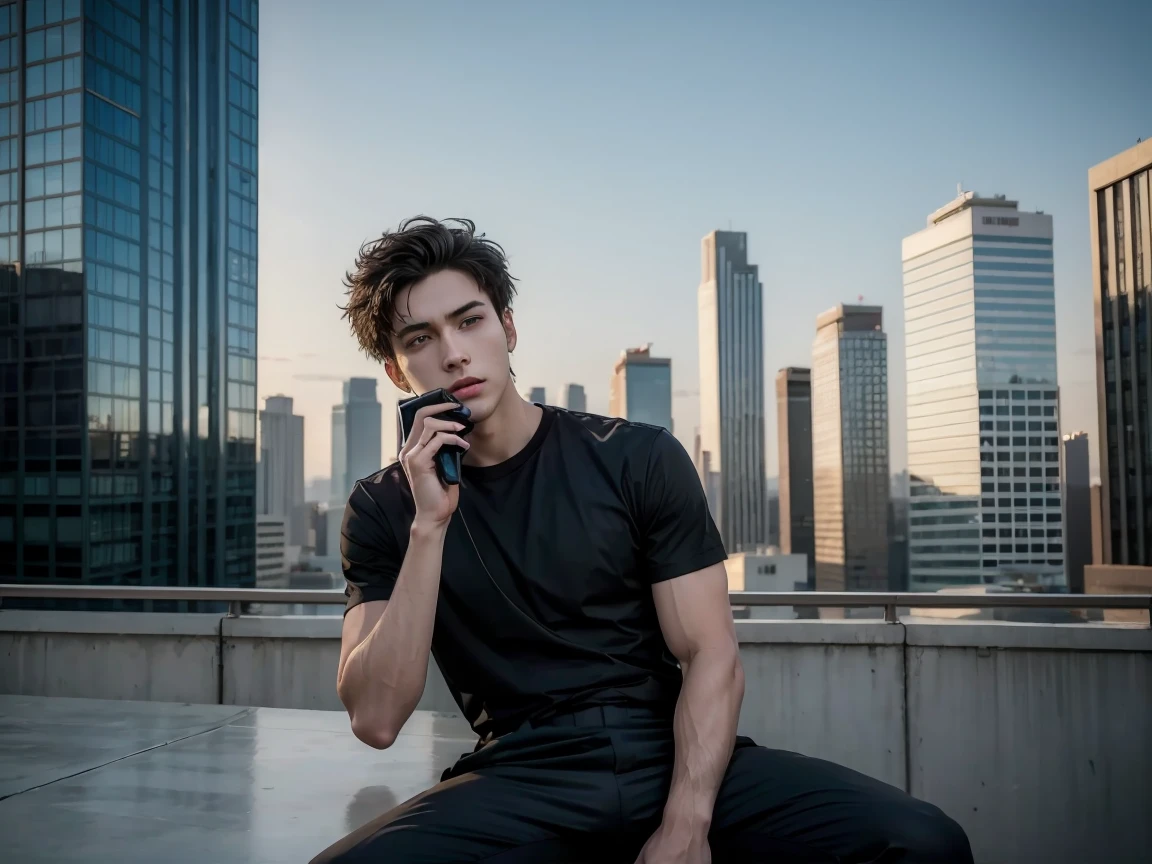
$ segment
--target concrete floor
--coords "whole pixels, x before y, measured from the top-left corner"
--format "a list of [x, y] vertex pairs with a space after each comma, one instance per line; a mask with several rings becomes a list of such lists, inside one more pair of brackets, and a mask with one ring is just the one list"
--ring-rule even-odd
[[417, 711], [392, 749], [378, 753], [353, 738], [345, 714], [323, 711], [12, 696], [0, 696], [0, 836], [4, 860], [19, 862], [118, 862], [243, 864], [305, 862], [336, 839], [435, 783], [445, 767], [473, 748], [475, 740], [463, 719], [453, 715]]

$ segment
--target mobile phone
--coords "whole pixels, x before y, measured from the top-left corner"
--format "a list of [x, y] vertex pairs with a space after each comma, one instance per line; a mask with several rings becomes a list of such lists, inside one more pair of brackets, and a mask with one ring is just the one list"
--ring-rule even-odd
[[[475, 426], [470, 419], [470, 410], [446, 390], [441, 388], [398, 402], [398, 409], [403, 437], [401, 445], [409, 439], [416, 414], [423, 407], [448, 403], [454, 403], [460, 407], [453, 409], [432, 416], [464, 424], [465, 428], [456, 434], [462, 437], [470, 433]], [[439, 479], [446, 485], [458, 485], [461, 480], [461, 460], [465, 450], [457, 445], [445, 445], [436, 454], [434, 462]]]

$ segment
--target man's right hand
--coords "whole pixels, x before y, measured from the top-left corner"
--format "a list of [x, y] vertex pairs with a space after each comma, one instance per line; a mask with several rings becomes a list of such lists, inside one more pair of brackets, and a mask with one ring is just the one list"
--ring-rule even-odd
[[414, 523], [436, 528], [445, 527], [458, 505], [460, 488], [456, 485], [445, 485], [436, 473], [434, 458], [443, 446], [456, 445], [468, 450], [469, 443], [457, 434], [465, 426], [457, 422], [437, 417], [440, 413], [459, 408], [458, 404], [449, 402], [422, 408], [415, 415], [412, 430], [400, 452], [399, 459], [409, 481], [416, 508]]

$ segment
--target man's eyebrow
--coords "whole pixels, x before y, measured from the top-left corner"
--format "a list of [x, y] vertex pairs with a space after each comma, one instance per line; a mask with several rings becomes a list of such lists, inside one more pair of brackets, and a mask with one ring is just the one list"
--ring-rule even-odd
[[[427, 322], [413, 322], [402, 328], [395, 334], [396, 338], [401, 339], [415, 332], [430, 328], [431, 325]], [[455, 310], [449, 313], [447, 317], [451, 319], [458, 318], [475, 308], [485, 306], [484, 302], [480, 300], [474, 300], [467, 303]]]

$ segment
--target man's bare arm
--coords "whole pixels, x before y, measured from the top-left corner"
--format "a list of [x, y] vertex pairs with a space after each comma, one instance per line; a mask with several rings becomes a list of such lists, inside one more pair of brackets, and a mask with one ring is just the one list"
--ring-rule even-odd
[[417, 705], [425, 687], [440, 579], [441, 565], [446, 528], [442, 525], [424, 528], [414, 523], [410, 535], [409, 545], [390, 600], [363, 603], [349, 610], [344, 621], [336, 691], [349, 714], [354, 734], [364, 742], [379, 749], [389, 748]]
[[716, 798], [730, 761], [744, 689], [744, 679], [728, 596], [727, 577], [722, 562], [699, 571], [654, 585], [653, 593], [660, 626], [669, 649], [680, 661], [684, 677], [674, 719], [675, 759], [670, 791], [664, 808], [662, 825], [651, 843], [666, 848], [705, 844]]

